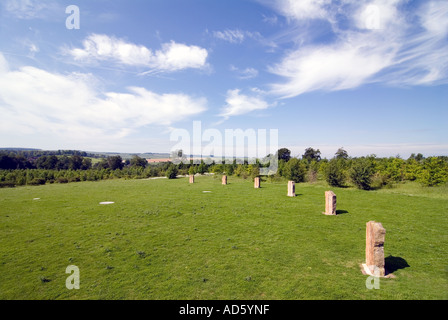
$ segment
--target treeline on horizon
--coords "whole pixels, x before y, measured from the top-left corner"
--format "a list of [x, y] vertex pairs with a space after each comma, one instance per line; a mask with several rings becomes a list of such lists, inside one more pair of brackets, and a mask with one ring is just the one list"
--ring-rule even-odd
[[[245, 179], [252, 178], [260, 175], [260, 168], [269, 164], [262, 165], [258, 160], [254, 163], [235, 159], [231, 164], [213, 162], [209, 165], [203, 162], [199, 164], [187, 163], [180, 163], [176, 165], [170, 162], [156, 163], [148, 163], [146, 159], [135, 155], [130, 159], [123, 160], [119, 155], [103, 157], [93, 164], [91, 157], [95, 155], [79, 151], [49, 151], [33, 150], [31, 151], [0, 151], [0, 187], [11, 187], [29, 185], [42, 185], [48, 183], [64, 183], [84, 181], [94, 181], [110, 179], [140, 179], [165, 176], [171, 179], [175, 178], [179, 175], [213, 173], [240, 177]], [[343, 148], [339, 148], [332, 159], [321, 158], [320, 150], [311, 148], [306, 149], [303, 155], [299, 157], [292, 157], [289, 149], [281, 147], [276, 154], [279, 160], [277, 173], [266, 178], [272, 181], [284, 179], [300, 182], [315, 182], [319, 180], [325, 180], [329, 185], [337, 187], [352, 186], [365, 190], [369, 190], [390, 187], [395, 183], [407, 181], [416, 181], [427, 187], [442, 185], [448, 183], [448, 156], [438, 156], [424, 157], [421, 153], [413, 154], [406, 160], [399, 157], [380, 158], [374, 155], [362, 157], [350, 157]]]

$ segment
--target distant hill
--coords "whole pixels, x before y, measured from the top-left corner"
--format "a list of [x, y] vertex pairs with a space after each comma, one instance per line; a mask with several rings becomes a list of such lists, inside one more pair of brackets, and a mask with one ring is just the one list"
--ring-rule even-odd
[[0, 148], [0, 151], [42, 151], [42, 149], [30, 148]]
[[162, 159], [169, 158], [171, 154], [167, 153], [153, 153], [149, 152], [143, 153], [129, 153], [109, 152], [98, 152], [90, 151], [87, 153], [96, 154], [103, 157], [112, 156], [121, 156], [123, 160], [124, 159], [130, 159], [135, 155], [136, 155], [142, 158], [151, 159]]
[[170, 153], [154, 153], [150, 152], [140, 153], [131, 153], [109, 152], [83, 151], [81, 150], [46, 150], [34, 148], [24, 148], [8, 147], [0, 148], [0, 151], [6, 151], [15, 153], [22, 152], [30, 152], [37, 155], [48, 155], [52, 154], [61, 155], [70, 155], [76, 153], [82, 154], [82, 155], [95, 158], [102, 158], [110, 156], [115, 156], [119, 155], [124, 159], [131, 159], [135, 155], [143, 158], [150, 159], [165, 159], [170, 157]]

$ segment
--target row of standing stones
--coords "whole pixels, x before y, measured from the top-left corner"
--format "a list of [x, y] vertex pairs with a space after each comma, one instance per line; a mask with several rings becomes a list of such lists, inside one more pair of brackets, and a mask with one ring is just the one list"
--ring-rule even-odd
[[[384, 248], [385, 235], [386, 231], [380, 222], [370, 221], [366, 223], [366, 262], [362, 266], [362, 273], [377, 277], [385, 277], [386, 275], [385, 267]], [[336, 210], [336, 194], [332, 191], [325, 191], [325, 211], [323, 214], [331, 216], [337, 215]], [[288, 181], [288, 188], [287, 197], [296, 197], [295, 188], [295, 181]], [[254, 180], [254, 188], [258, 189], [261, 187], [260, 178], [256, 177]], [[222, 185], [227, 185], [227, 175], [222, 175]], [[189, 175], [189, 183], [194, 183], [194, 175]]]

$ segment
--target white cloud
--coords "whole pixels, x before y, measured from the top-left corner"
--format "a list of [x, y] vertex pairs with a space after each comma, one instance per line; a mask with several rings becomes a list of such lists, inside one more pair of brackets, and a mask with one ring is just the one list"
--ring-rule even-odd
[[358, 28], [363, 29], [389, 29], [398, 27], [398, 23], [402, 24], [405, 23], [398, 9], [398, 5], [404, 1], [401, 0], [374, 0], [367, 2], [358, 2], [359, 7], [354, 9], [354, 12], [351, 18], [352, 18]]
[[243, 42], [245, 37], [245, 33], [243, 31], [237, 30], [232, 30], [226, 29], [228, 30], [220, 31], [215, 31], [213, 32], [213, 36], [219, 39], [230, 42], [231, 43], [241, 43]]
[[262, 42], [264, 41], [263, 38], [259, 32], [254, 32], [236, 29], [227, 29], [223, 31], [213, 31], [213, 36], [218, 39], [232, 43], [239, 44], [243, 42], [246, 38], [258, 40]]
[[37, 0], [3, 0], [1, 5], [8, 14], [20, 19], [45, 19], [49, 18], [59, 11], [62, 12], [60, 6], [57, 2], [50, 0], [45, 1]]
[[258, 76], [258, 70], [254, 68], [249, 67], [242, 70], [232, 65], [230, 66], [230, 70], [237, 73], [239, 78], [243, 80], [250, 79], [254, 78]]
[[280, 0], [280, 6], [281, 10], [285, 16], [295, 19], [299, 20], [306, 19], [323, 18], [326, 14], [324, 7], [330, 3], [331, 3], [331, 0], [303, 0], [299, 1], [293, 0]]
[[[446, 36], [448, 32], [448, 3], [444, 1], [428, 1], [418, 8], [410, 11], [405, 0], [383, 0], [361, 1], [345, 0], [337, 2], [327, 1], [303, 1], [277, 0], [276, 10], [290, 19], [290, 23], [294, 25], [288, 35], [296, 43], [296, 47], [291, 50], [277, 63], [270, 66], [269, 71], [282, 77], [285, 81], [272, 84], [272, 93], [286, 98], [317, 90], [339, 90], [355, 88], [364, 84], [378, 82], [390, 85], [421, 85], [448, 83], [448, 42]], [[332, 39], [322, 42], [318, 41], [322, 28], [313, 29], [315, 24], [310, 22], [305, 25], [304, 20], [318, 19], [330, 22], [326, 32], [332, 32]]]
[[159, 94], [140, 87], [129, 87], [125, 93], [119, 92], [107, 92], [103, 93], [94, 85], [97, 81], [95, 77], [89, 74], [72, 73], [67, 75], [51, 73], [44, 70], [28, 66], [15, 70], [10, 70], [4, 57], [0, 53], [0, 111], [2, 115], [0, 119], [0, 128], [3, 144], [7, 144], [8, 135], [13, 132], [15, 136], [20, 135], [48, 135], [72, 141], [83, 141], [98, 140], [111, 141], [124, 138], [137, 130], [149, 125], [162, 126], [169, 125], [205, 111], [207, 102], [205, 98], [196, 98], [182, 93], [168, 94]]
[[267, 16], [263, 14], [262, 15], [262, 21], [269, 24], [274, 25], [276, 25], [278, 21], [278, 17], [275, 15], [271, 16]]
[[246, 114], [258, 110], [263, 110], [268, 108], [272, 105], [269, 104], [259, 96], [250, 96], [241, 94], [239, 89], [227, 90], [226, 104], [222, 111], [221, 115], [225, 120], [232, 116], [236, 116]]
[[330, 46], [311, 46], [307, 48], [294, 51], [285, 57], [280, 63], [269, 68], [270, 71], [287, 79], [287, 82], [273, 85], [272, 92], [285, 97], [292, 97], [306, 92], [318, 90], [340, 90], [354, 88], [366, 82], [371, 77], [386, 67], [390, 65], [394, 51], [394, 47], [372, 46], [364, 42], [365, 38], [357, 39]]
[[448, 34], [448, 1], [433, 1], [425, 4], [419, 14], [420, 19], [422, 24], [426, 30], [435, 36], [438, 36], [442, 38]]
[[179, 44], [172, 41], [173, 42], [162, 44], [162, 50], [156, 51], [155, 56], [156, 57], [154, 65], [156, 68], [169, 71], [173, 71], [190, 68], [202, 68], [206, 65], [206, 61], [208, 54], [207, 50], [196, 46], [188, 46], [183, 44]]
[[172, 42], [162, 44], [162, 49], [154, 52], [145, 46], [133, 44], [117, 38], [99, 34], [92, 34], [83, 41], [83, 48], [64, 49], [65, 53], [71, 55], [75, 60], [89, 63], [101, 61], [111, 61], [126, 66], [147, 67], [153, 70], [171, 72], [191, 68], [201, 69], [207, 66], [206, 62], [208, 55], [207, 49], [196, 46], [190, 46], [183, 44]]

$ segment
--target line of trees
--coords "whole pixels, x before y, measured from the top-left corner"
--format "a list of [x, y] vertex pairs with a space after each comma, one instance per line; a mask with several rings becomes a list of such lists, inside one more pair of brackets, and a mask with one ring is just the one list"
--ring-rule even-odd
[[[188, 163], [180, 163], [176, 165], [170, 162], [154, 164], [149, 164], [145, 159], [135, 155], [132, 159], [123, 160], [120, 156], [110, 156], [92, 164], [91, 158], [84, 157], [79, 154], [69, 155], [42, 155], [36, 159], [27, 159], [21, 154], [0, 153], [0, 187], [11, 187], [19, 185], [38, 185], [48, 183], [64, 183], [82, 181], [94, 181], [108, 179], [138, 179], [165, 176], [171, 179], [175, 178], [179, 175], [210, 173], [232, 175], [246, 179], [259, 176], [261, 165], [259, 161], [250, 164], [247, 160], [240, 164], [235, 160], [231, 163], [215, 163], [207, 164], [202, 161], [198, 164]], [[379, 158], [374, 155], [351, 158], [343, 148], [338, 149], [332, 159], [322, 159], [320, 151], [311, 147], [306, 149], [302, 157], [292, 157], [289, 149], [285, 148], [279, 149], [277, 153], [278, 160], [278, 172], [268, 179], [285, 179], [297, 182], [314, 182], [318, 180], [324, 180], [331, 186], [342, 187], [352, 185], [360, 189], [369, 190], [392, 186], [395, 183], [405, 181], [416, 181], [425, 186], [435, 186], [447, 183], [448, 179], [448, 157], [443, 156], [426, 158], [421, 154], [413, 154], [406, 160], [399, 157]]]
[[360, 189], [366, 190], [377, 189], [391, 186], [395, 183], [406, 181], [416, 181], [425, 186], [435, 186], [444, 184], [448, 182], [448, 157], [444, 156], [432, 157], [425, 158], [422, 154], [413, 154], [406, 160], [399, 157], [379, 158], [373, 155], [351, 158], [343, 148], [338, 149], [333, 158], [328, 160], [320, 158], [320, 151], [312, 148], [307, 148], [301, 158], [288, 158], [288, 149], [282, 151], [279, 155], [282, 154], [283, 158], [279, 158], [279, 170], [278, 174], [286, 178], [297, 182], [310, 181], [315, 181], [318, 179], [325, 179], [329, 185], [337, 187], [343, 187], [351, 184]]

